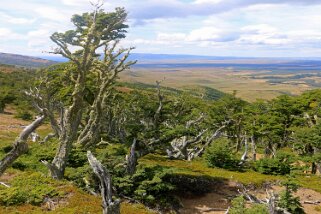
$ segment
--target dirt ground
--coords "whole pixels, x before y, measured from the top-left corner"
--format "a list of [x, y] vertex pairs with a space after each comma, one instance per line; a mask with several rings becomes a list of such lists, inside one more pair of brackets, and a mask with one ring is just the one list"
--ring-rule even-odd
[[[181, 202], [183, 206], [183, 208], [179, 210], [181, 214], [224, 214], [226, 209], [230, 206], [230, 200], [239, 195], [237, 191], [238, 187], [237, 183], [230, 182], [214, 188], [213, 187], [213, 192], [207, 194], [201, 197], [191, 197], [181, 198]], [[313, 201], [311, 202], [321, 201], [321, 194], [315, 191], [310, 189], [300, 188], [295, 195], [299, 197], [304, 209], [307, 214], [321, 214], [321, 212], [316, 210], [316, 207], [321, 205], [321, 204], [314, 205], [303, 203], [306, 201]], [[261, 199], [265, 199], [263, 198], [266, 197], [266, 190], [262, 189], [258, 189], [250, 193]], [[283, 188], [279, 186], [272, 186], [271, 189], [277, 195]]]

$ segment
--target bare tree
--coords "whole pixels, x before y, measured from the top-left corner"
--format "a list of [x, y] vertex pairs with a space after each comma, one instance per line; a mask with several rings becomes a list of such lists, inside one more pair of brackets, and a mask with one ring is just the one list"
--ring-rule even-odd
[[107, 170], [92, 154], [89, 150], [87, 153], [87, 157], [90, 165], [97, 177], [99, 178], [100, 182], [100, 188], [102, 200], [103, 214], [120, 214], [120, 200], [113, 200], [112, 195], [112, 182], [110, 173]]
[[135, 173], [137, 164], [136, 146], [136, 140], [135, 138], [131, 147], [129, 155], [126, 156], [126, 170], [127, 174], [132, 175]]
[[0, 177], [8, 167], [20, 156], [28, 151], [28, 145], [27, 141], [31, 133], [32, 133], [42, 124], [45, 119], [45, 115], [41, 114], [43, 115], [38, 116], [31, 124], [24, 128], [24, 129], [20, 134], [13, 144], [13, 148], [12, 149], [0, 162]]

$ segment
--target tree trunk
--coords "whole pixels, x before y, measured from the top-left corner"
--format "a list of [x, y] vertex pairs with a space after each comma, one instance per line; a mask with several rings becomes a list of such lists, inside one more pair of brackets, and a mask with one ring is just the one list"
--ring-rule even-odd
[[321, 173], [321, 163], [315, 162], [313, 162], [312, 168], [313, 166], [312, 170], [312, 174], [320, 175]]
[[127, 164], [126, 169], [127, 174], [132, 175], [135, 173], [137, 164], [136, 146], [136, 139], [134, 139], [133, 143], [130, 150], [130, 154], [126, 156], [126, 160]]
[[13, 145], [13, 149], [0, 161], [0, 177], [8, 167], [20, 156], [28, 151], [28, 146], [27, 142], [29, 135], [35, 131], [42, 123], [46, 117], [43, 115], [39, 117], [24, 129], [16, 140]]
[[90, 151], [87, 152], [87, 157], [90, 165], [97, 177], [99, 178], [100, 182], [100, 187], [102, 200], [103, 214], [120, 214], [120, 201], [118, 200], [113, 201], [112, 194], [112, 187], [111, 176], [105, 167], [94, 157]]
[[[60, 144], [53, 161], [50, 163], [43, 161], [44, 164], [48, 167], [51, 177], [55, 179], [63, 179], [65, 170], [70, 153], [72, 149], [73, 143], [76, 141], [78, 128], [80, 124], [82, 115], [82, 108], [81, 110], [82, 102], [82, 97], [77, 97], [79, 98], [74, 100], [74, 104], [70, 108], [70, 109], [65, 112], [64, 121], [65, 127], [63, 127], [62, 135], [59, 137]], [[80, 96], [82, 95], [77, 95]]]
[[252, 160], [255, 161], [256, 161], [256, 141], [254, 136], [252, 134], [251, 138], [251, 142], [252, 152]]
[[241, 162], [238, 164], [242, 165], [246, 160], [248, 156], [248, 142], [246, 136], [244, 139], [244, 152], [241, 158]]

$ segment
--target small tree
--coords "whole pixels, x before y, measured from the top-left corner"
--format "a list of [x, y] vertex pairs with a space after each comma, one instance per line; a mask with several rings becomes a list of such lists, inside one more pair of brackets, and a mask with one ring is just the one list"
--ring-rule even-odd
[[289, 179], [283, 182], [282, 184], [285, 188], [285, 190], [281, 192], [280, 197], [278, 204], [278, 206], [285, 209], [291, 213], [296, 214], [303, 214], [305, 213], [300, 202], [300, 198], [299, 197], [295, 197], [294, 198], [293, 193], [296, 192], [299, 186], [298, 185], [292, 178], [289, 178]]

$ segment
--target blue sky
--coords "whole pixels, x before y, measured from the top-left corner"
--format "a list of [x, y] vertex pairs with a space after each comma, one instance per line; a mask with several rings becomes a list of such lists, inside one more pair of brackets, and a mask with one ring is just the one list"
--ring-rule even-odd
[[[147, 53], [190, 54], [198, 55], [231, 56], [286, 57], [321, 57], [321, 0], [106, 0], [104, 8], [109, 11], [118, 6], [124, 6], [129, 12], [128, 22], [130, 26], [127, 38], [122, 42], [121, 46], [136, 46], [136, 52]], [[1, 2], [0, 15], [0, 52], [14, 53], [39, 56], [47, 54], [54, 46], [49, 37], [54, 31], [62, 31], [72, 28], [70, 17], [74, 14], [92, 10], [88, 0], [9, 0]]]

